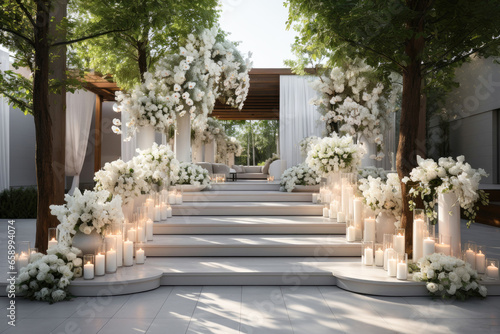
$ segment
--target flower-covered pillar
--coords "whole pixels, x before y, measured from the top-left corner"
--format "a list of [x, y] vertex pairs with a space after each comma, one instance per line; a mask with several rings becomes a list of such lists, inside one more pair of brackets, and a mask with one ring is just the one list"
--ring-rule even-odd
[[233, 153], [227, 153], [227, 163], [229, 167], [233, 166], [235, 163], [235, 154]]
[[175, 133], [175, 155], [178, 160], [182, 162], [191, 162], [191, 122], [189, 113], [182, 116], [178, 116], [176, 120], [177, 122], [177, 127]]
[[192, 154], [193, 162], [200, 162], [204, 161], [204, 144], [201, 140], [197, 139], [195, 139], [192, 144]]
[[212, 140], [205, 144], [205, 161], [207, 162], [214, 163], [217, 151], [216, 150], [216, 140]]

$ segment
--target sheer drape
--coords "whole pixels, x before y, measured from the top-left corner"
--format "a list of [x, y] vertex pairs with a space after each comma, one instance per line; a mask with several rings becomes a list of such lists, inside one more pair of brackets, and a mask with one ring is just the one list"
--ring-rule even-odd
[[[9, 129], [9, 106], [6, 98], [0, 96], [0, 191], [10, 188], [10, 171], [9, 167], [10, 161], [10, 156], [9, 147], [10, 143], [9, 136], [10, 136]], [[5, 71], [9, 69], [9, 54], [1, 49], [0, 51], [0, 70]]]
[[302, 162], [299, 143], [303, 138], [310, 136], [321, 136], [325, 125], [320, 121], [321, 114], [317, 111], [315, 106], [309, 104], [310, 99], [316, 96], [316, 92], [310, 87], [309, 83], [310, 77], [294, 75], [292, 76], [280, 76], [280, 158], [286, 161], [287, 168]]
[[121, 159], [124, 161], [128, 161], [132, 159], [135, 153], [136, 147], [136, 136], [132, 137], [129, 141], [125, 141], [125, 137], [126, 139], [128, 135], [126, 124], [129, 120], [128, 118], [128, 114], [124, 112], [121, 112], [121, 120], [122, 124], [121, 128], [122, 132], [121, 139]]
[[66, 147], [65, 168], [67, 176], [73, 176], [73, 183], [69, 193], [73, 194], [74, 189], [79, 185], [79, 176], [85, 159], [90, 129], [96, 97], [95, 94], [87, 91], [80, 90], [73, 93], [67, 93], [66, 100]]

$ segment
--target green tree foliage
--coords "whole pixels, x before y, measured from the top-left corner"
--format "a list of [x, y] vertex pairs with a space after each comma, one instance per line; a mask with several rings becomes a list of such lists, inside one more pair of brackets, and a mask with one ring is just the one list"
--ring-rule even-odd
[[[400, 178], [407, 176], [416, 164], [416, 153], [419, 149], [417, 141], [420, 113], [426, 111], [420, 106], [424, 80], [447, 80], [454, 67], [458, 66], [475, 54], [487, 56], [500, 54], [500, 26], [498, 22], [500, 18], [500, 0], [408, 0], [404, 1], [394, 0], [353, 1], [349, 0], [329, 1], [303, 0], [288, 0], [289, 12], [289, 25], [296, 23], [296, 28], [300, 35], [295, 47], [304, 50], [317, 57], [329, 50], [334, 60], [346, 57], [355, 57], [366, 58], [368, 64], [379, 69], [385, 78], [389, 72], [396, 72], [402, 75], [403, 89], [399, 140], [397, 158], [397, 167]], [[406, 229], [406, 239], [407, 249], [411, 250], [412, 230], [412, 214], [407, 203], [409, 187], [402, 184], [404, 204], [402, 222]], [[305, 61], [299, 59], [296, 65], [300, 68]]]
[[79, 35], [100, 29], [112, 29], [116, 27], [128, 27], [122, 31], [107, 35], [81, 43], [75, 46], [71, 53], [74, 63], [107, 74], [113, 74], [114, 79], [121, 88], [130, 88], [141, 81], [143, 74], [150, 69], [167, 53], [174, 52], [189, 34], [206, 27], [210, 27], [218, 20], [217, 0], [187, 0], [181, 1], [165, 0], [74, 0], [71, 7], [79, 21], [76, 31]]

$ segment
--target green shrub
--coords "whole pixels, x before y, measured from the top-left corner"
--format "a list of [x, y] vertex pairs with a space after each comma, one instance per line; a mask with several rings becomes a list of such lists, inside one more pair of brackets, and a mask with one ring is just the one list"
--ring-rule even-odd
[[36, 218], [37, 212], [37, 190], [34, 188], [18, 188], [16, 189], [5, 190], [0, 193], [0, 219], [19, 219]]

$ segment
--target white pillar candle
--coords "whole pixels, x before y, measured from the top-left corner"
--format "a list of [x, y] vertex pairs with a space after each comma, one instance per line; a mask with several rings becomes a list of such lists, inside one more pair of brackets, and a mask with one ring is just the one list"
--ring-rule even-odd
[[356, 239], [356, 230], [354, 226], [349, 226], [346, 231], [346, 238], [348, 242], [354, 242]]
[[312, 196], [312, 203], [318, 203], [319, 194], [317, 193], [313, 193]]
[[152, 241], [153, 239], [153, 231], [154, 233], [153, 226], [153, 221], [149, 219], [146, 222], [146, 237], [147, 241]]
[[141, 248], [136, 251], [136, 264], [144, 264], [145, 260], [145, 254], [143, 249]]
[[183, 202], [182, 194], [178, 193], [176, 196], [176, 204], [182, 204]]
[[362, 224], [364, 209], [364, 205], [361, 198], [354, 198], [353, 203], [353, 219], [355, 226], [361, 228]]
[[121, 233], [116, 235], [115, 234], [116, 239], [117, 251], [117, 266], [119, 267], [123, 266], [123, 237]]
[[128, 230], [127, 235], [128, 240], [130, 240], [134, 242], [135, 240], [136, 242], [137, 237], [137, 233], [135, 229], [136, 228], [133, 228]]
[[331, 200], [331, 193], [329, 192], [325, 192], [322, 200], [324, 201], [322, 202], [329, 203]]
[[413, 262], [416, 263], [419, 259], [423, 257], [423, 247], [424, 231], [426, 227], [425, 221], [422, 219], [415, 219], [413, 222]]
[[29, 257], [27, 253], [23, 252], [21, 252], [18, 257], [17, 260], [17, 265], [19, 269], [25, 267], [29, 264]]
[[499, 279], [499, 268], [494, 265], [495, 264], [490, 264], [486, 269], [486, 274], [488, 278], [493, 279]]
[[338, 202], [334, 200], [330, 203], [330, 207], [329, 218], [331, 219], [335, 219], [337, 218], [338, 206]]
[[375, 228], [376, 224], [375, 219], [370, 217], [371, 218], [366, 218], [364, 222], [364, 236], [363, 234], [364, 241], [375, 241], [376, 234], [375, 233]]
[[87, 262], [87, 264], [84, 264], [84, 279], [88, 279], [87, 280], [95, 278], [94, 277], [94, 264]]
[[355, 235], [356, 233], [356, 238], [357, 240], [361, 240], [362, 238], [362, 229], [361, 227], [357, 227], [356, 225]]
[[132, 266], [133, 264], [133, 242], [129, 240], [128, 240], [124, 242], [124, 265], [127, 266]]
[[475, 257], [476, 269], [478, 273], [483, 274], [485, 273], [486, 264], [485, 261], [485, 254], [483, 254], [481, 250], [475, 255]]
[[388, 276], [392, 277], [396, 277], [397, 273], [397, 259], [393, 258], [389, 259], [388, 260], [388, 266], [387, 264], [388, 272]]
[[156, 205], [154, 208], [154, 221], [158, 222], [161, 221], [161, 207], [160, 205]]
[[337, 223], [345, 223], [346, 221], [346, 219], [344, 213], [339, 211], [337, 214]]
[[172, 209], [169, 205], [169, 207], [167, 207], [167, 217], [170, 218], [172, 217]]
[[323, 210], [323, 217], [325, 218], [329, 218], [330, 212], [328, 207], [324, 207]]
[[97, 276], [101, 276], [105, 274], [105, 255], [100, 253], [98, 253], [95, 257], [95, 275]]
[[407, 278], [408, 273], [408, 269], [407, 265], [404, 261], [400, 261], [402, 262], [397, 263], [397, 279], [402, 280], [406, 280]]
[[435, 252], [437, 253], [441, 253], [445, 255], [451, 255], [451, 248], [449, 244], [439, 243], [435, 245]]
[[470, 249], [469, 249], [465, 251], [465, 261], [469, 263], [471, 265], [472, 269], [476, 269], [476, 262], [475, 264], [476, 255], [474, 251]]
[[167, 209], [167, 205], [164, 203], [162, 203], [161, 208], [161, 220], [163, 221], [167, 220], [168, 216]]
[[432, 238], [428, 237], [423, 240], [423, 253], [422, 257], [424, 257], [432, 254], [435, 253], [435, 240]]
[[349, 213], [349, 204], [350, 198], [349, 194], [352, 192], [348, 190], [353, 188], [349, 186], [346, 186], [342, 188], [342, 193], [341, 191], [342, 197], [342, 207], [341, 209], [344, 214], [346, 214], [346, 217]]
[[137, 242], [143, 242], [147, 241], [145, 239], [145, 231], [143, 227], [142, 226], [137, 228]]
[[394, 235], [393, 240], [394, 250], [398, 253], [405, 253], [405, 236], [400, 234], [396, 235]]
[[176, 197], [175, 193], [171, 192], [170, 194], [169, 192], [168, 200], [169, 204], [176, 204]]
[[375, 252], [375, 265], [379, 267], [382, 267], [384, 264], [384, 251], [380, 248], [378, 248]]
[[384, 250], [384, 263], [383, 267], [387, 272], [388, 268], [389, 252], [393, 252], [393, 248], [388, 248]]
[[52, 238], [52, 239], [48, 241], [48, 249], [52, 248], [53, 247], [58, 245], [58, 241], [54, 238]]
[[368, 266], [373, 265], [373, 249], [371, 248], [365, 248], [364, 253], [364, 264]]
[[[116, 245], [117, 245], [117, 239], [115, 235], [106, 235], [105, 238], [105, 244]], [[114, 250], [115, 254], [116, 254], [114, 258], [115, 260], [115, 269], [118, 263], [117, 256], [117, 250]], [[106, 271], [109, 272], [110, 272], [108, 269], [108, 262], [111, 260], [106, 257]], [[107, 240], [112, 239], [109, 241]], [[110, 266], [109, 268], [111, 268]]]
[[148, 218], [152, 219], [153, 221], [155, 218], [155, 204], [154, 199], [150, 198], [149, 197], [146, 201], [146, 205], [148, 214]]
[[117, 266], [117, 259], [116, 252], [114, 249], [110, 249], [110, 250], [106, 252], [106, 272], [108, 273], [112, 273], [116, 272]]
[[354, 188], [352, 187], [351, 186], [349, 190], [348, 188], [348, 194], [349, 198], [348, 203], [349, 207], [348, 208], [348, 215], [352, 220], [353, 216], [353, 206], [354, 192]]

